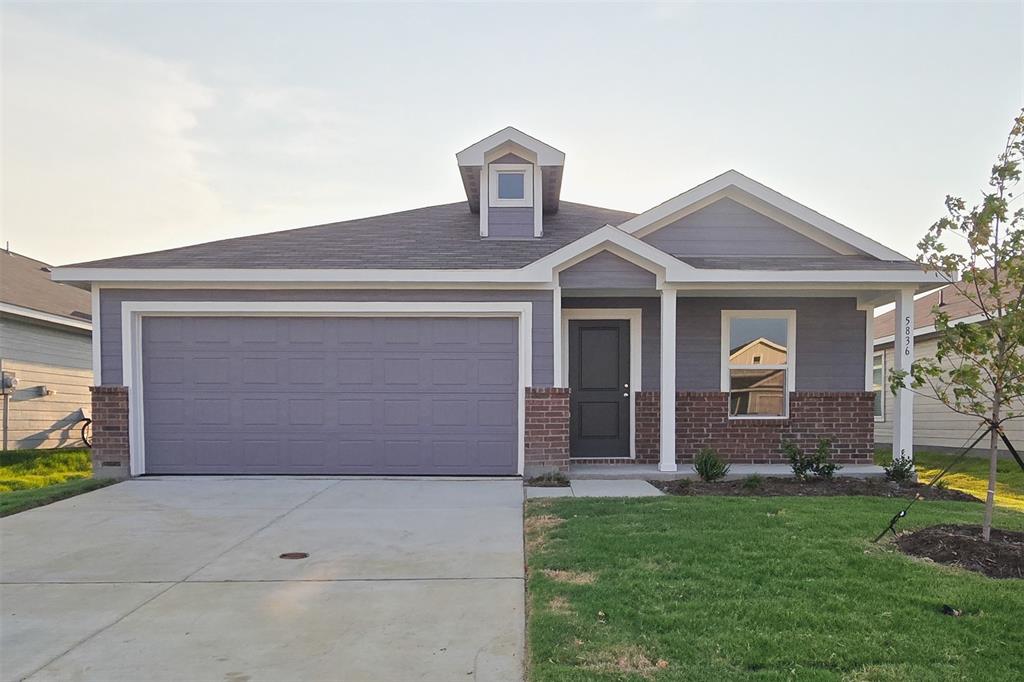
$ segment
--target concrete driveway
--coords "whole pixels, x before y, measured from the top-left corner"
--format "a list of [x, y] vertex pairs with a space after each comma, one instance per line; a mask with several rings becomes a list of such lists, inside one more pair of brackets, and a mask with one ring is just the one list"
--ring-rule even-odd
[[[0, 567], [0, 678], [7, 680], [179, 680], [224, 682], [310, 680], [521, 680], [524, 639], [524, 583], [521, 482], [514, 480], [418, 480], [263, 478], [167, 478], [130, 481], [2, 520]], [[307, 552], [306, 560], [280, 559], [284, 552]]]

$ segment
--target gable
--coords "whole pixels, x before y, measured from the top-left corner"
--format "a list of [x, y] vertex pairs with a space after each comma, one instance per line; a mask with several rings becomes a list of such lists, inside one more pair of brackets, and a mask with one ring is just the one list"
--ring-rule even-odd
[[667, 225], [644, 237], [644, 241], [674, 256], [836, 256], [838, 252], [730, 198], [723, 198]]
[[608, 251], [603, 251], [562, 271], [559, 275], [559, 285], [564, 288], [586, 288], [590, 289], [611, 288], [644, 289], [656, 287], [657, 279], [655, 274]]

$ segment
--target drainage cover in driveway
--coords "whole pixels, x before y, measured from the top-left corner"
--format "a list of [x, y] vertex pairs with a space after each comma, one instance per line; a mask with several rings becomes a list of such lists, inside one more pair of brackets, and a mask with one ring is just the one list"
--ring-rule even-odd
[[309, 557], [309, 554], [305, 552], [287, 552], [279, 555], [279, 559], [287, 559], [291, 560], [304, 559]]

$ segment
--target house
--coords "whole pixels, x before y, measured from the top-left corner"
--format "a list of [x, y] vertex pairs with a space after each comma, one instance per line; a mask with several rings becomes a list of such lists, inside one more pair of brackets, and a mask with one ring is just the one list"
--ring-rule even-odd
[[90, 387], [93, 383], [91, 343], [91, 295], [79, 288], [51, 281], [48, 264], [3, 249], [0, 253], [0, 369], [4, 379], [2, 434], [3, 450], [84, 446], [82, 435], [83, 418], [90, 409]]
[[[839, 461], [866, 463], [872, 458], [871, 310], [890, 301], [909, 311], [914, 293], [936, 281], [904, 256], [735, 171], [723, 173], [638, 215], [561, 200], [565, 153], [511, 127], [456, 153], [466, 200], [386, 215], [60, 267], [54, 279], [90, 288], [97, 303], [95, 419], [102, 427], [93, 446], [101, 473], [110, 475], [232, 473], [519, 475], [589, 463], [654, 465], [671, 472], [705, 445], [736, 462], [779, 462], [783, 438], [812, 448], [820, 437], [833, 437]], [[764, 337], [762, 360], [731, 359], [731, 351]], [[900, 445], [910, 451], [911, 393], [904, 391]], [[756, 390], [769, 399], [730, 399]]]
[[[930, 450], [958, 452], [974, 439], [980, 420], [953, 411], [934, 397], [934, 393], [926, 386], [921, 388], [914, 402], [914, 440], [919, 447]], [[936, 354], [938, 334], [935, 329], [935, 310], [941, 310], [948, 314], [951, 322], [978, 323], [984, 319], [975, 305], [951, 286], [944, 286], [917, 299], [914, 304], [915, 340], [917, 357], [930, 357]], [[886, 378], [894, 365], [894, 312], [890, 310], [877, 316], [874, 323], [875, 351], [873, 356], [875, 440], [880, 445], [891, 445], [895, 413], [891, 407], [892, 394], [888, 392]], [[1024, 441], [1024, 423], [1020, 420], [1012, 420], [1002, 425], [1007, 436], [1019, 450]], [[975, 450], [988, 453], [987, 438]]]

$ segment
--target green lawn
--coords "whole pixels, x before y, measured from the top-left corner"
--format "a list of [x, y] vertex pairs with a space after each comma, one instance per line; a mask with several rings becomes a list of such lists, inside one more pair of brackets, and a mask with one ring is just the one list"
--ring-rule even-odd
[[0, 516], [4, 516], [93, 490], [115, 482], [111, 480], [92, 479], [90, 456], [88, 450], [17, 450], [0, 453]]
[[[965, 457], [942, 480], [946, 482], [950, 488], [963, 491], [983, 500], [986, 496], [988, 475], [988, 462], [987, 458]], [[1024, 473], [1014, 459], [1000, 459], [998, 463], [996, 495], [996, 501], [998, 505], [1024, 512]], [[915, 463], [921, 483], [928, 483], [955, 459], [955, 455], [926, 452], [915, 453]], [[891, 453], [884, 451], [876, 454], [876, 463], [887, 464], [891, 461]]]
[[[889, 547], [869, 543], [903, 501], [868, 497], [797, 498], [667, 497], [640, 499], [562, 499], [530, 501], [527, 507], [530, 677], [531, 681], [644, 680], [1000, 680], [1019, 679], [1020, 652], [1024, 650], [1024, 581], [999, 581], [906, 558]], [[983, 506], [964, 502], [919, 502], [900, 526], [905, 529], [943, 522], [980, 523]], [[1024, 529], [1024, 514], [998, 509], [996, 521], [1000, 527]], [[941, 614], [943, 603], [964, 611], [960, 619]]]

